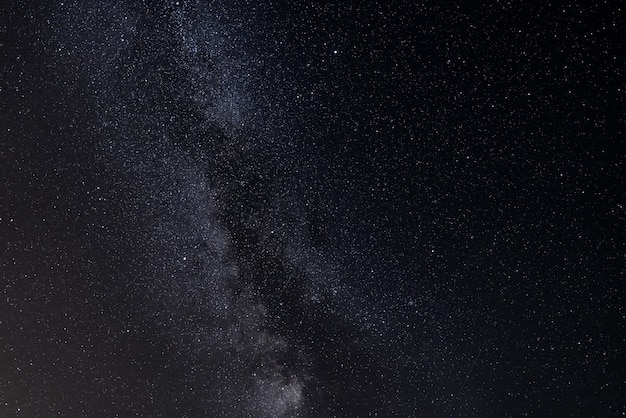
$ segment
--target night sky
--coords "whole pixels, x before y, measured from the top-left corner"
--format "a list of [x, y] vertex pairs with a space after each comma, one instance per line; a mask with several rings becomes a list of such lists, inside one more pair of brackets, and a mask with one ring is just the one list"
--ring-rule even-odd
[[626, 85], [625, 22], [622, 2], [493, 2], [483, 5], [466, 1], [376, 2], [178, 0], [174, 1], [3, 1], [0, 16], [0, 417], [556, 417], [609, 417], [626, 415], [625, 193]]

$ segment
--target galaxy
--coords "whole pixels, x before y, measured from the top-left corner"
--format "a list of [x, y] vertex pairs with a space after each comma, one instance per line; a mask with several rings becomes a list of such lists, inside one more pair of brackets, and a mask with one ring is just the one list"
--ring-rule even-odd
[[0, 416], [5, 417], [533, 417], [605, 417], [626, 415], [625, 204], [626, 73], [623, 8], [618, 2], [567, 3], [494, 1], [487, 4], [441, 1], [362, 2], [181, 0], [177, 1], [23, 1], [0, 6]]

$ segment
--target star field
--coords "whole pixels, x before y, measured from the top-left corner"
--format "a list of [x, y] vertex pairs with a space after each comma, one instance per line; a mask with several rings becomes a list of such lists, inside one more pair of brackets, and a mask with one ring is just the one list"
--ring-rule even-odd
[[583, 4], [427, 2], [139, 1], [14, 2], [0, 11], [0, 177], [0, 417], [126, 417], [421, 417], [620, 416], [626, 413], [624, 277], [624, 126], [624, 26], [621, 5], [602, 2]]

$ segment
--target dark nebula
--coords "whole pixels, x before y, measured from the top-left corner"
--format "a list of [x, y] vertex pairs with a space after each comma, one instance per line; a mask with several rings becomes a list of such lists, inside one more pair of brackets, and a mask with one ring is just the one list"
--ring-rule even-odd
[[495, 2], [483, 5], [468, 2], [172, 1], [66, 1], [9, 1], [0, 8], [0, 417], [491, 417], [620, 416], [626, 414], [626, 318], [624, 278], [626, 77], [623, 7], [617, 2]]

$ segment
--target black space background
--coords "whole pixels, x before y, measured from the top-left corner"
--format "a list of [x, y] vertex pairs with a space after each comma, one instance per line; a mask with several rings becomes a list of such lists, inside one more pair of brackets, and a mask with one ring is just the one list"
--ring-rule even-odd
[[619, 416], [626, 413], [624, 275], [624, 151], [625, 105], [624, 16], [619, 3], [494, 2], [484, 6], [468, 2], [215, 2], [15, 2], [0, 7], [0, 178], [0, 416], [385, 417]]

